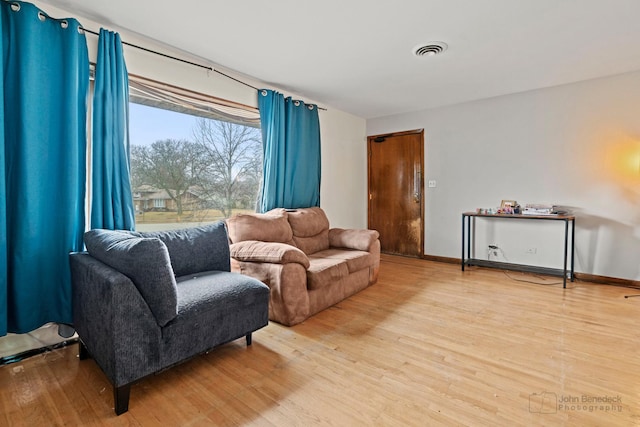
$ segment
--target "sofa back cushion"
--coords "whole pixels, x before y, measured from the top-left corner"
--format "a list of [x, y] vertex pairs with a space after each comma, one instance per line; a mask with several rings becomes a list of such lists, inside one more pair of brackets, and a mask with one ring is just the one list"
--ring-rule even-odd
[[292, 239], [293, 235], [291, 227], [287, 219], [288, 213], [283, 209], [275, 209], [265, 213], [237, 214], [226, 220], [229, 232], [229, 237], [232, 243], [237, 243], [242, 241], [253, 240], [265, 242], [271, 242], [292, 244]]
[[84, 233], [84, 241], [90, 255], [109, 266], [129, 277], [147, 303], [159, 326], [163, 326], [176, 317], [178, 311], [177, 294], [177, 286], [166, 245], [159, 238], [144, 238], [136, 236], [132, 232], [96, 229]]
[[204, 226], [173, 230], [135, 233], [139, 237], [160, 239], [166, 246], [168, 250], [172, 268], [175, 276], [189, 275], [206, 271], [230, 271], [230, 259], [229, 242], [225, 222], [219, 221], [218, 222]]
[[287, 212], [289, 223], [293, 232], [293, 239], [295, 246], [302, 250], [305, 254], [309, 255], [319, 251], [329, 249], [329, 239], [328, 235], [329, 227], [329, 221], [322, 209], [318, 207], [312, 207], [310, 208], [303, 208]]

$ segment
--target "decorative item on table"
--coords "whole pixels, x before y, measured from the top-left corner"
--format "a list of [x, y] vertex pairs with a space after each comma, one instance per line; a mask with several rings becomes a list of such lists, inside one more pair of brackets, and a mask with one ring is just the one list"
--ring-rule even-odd
[[522, 214], [527, 215], [554, 215], [554, 209], [553, 205], [547, 204], [526, 204]]
[[553, 209], [552, 213], [558, 215], [571, 215], [572, 211], [570, 207], [558, 205], [553, 205]]
[[517, 206], [519, 209], [519, 206], [515, 200], [503, 200], [502, 199], [500, 208], [498, 209], [498, 213], [501, 214], [514, 214]]

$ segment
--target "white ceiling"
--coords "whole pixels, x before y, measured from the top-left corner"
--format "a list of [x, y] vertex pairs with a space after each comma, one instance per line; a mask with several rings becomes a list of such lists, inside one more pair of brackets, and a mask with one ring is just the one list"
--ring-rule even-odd
[[[278, 0], [209, 1], [183, 0], [179, 2], [163, 0], [44, 0], [49, 4], [98, 22], [111, 29], [126, 29], [200, 57], [210, 62], [255, 78], [273, 86], [364, 118], [372, 118], [552, 86], [640, 69], [640, 0], [326, 0], [322, 1]], [[412, 48], [429, 41], [444, 41], [450, 48], [438, 57], [413, 57]]]

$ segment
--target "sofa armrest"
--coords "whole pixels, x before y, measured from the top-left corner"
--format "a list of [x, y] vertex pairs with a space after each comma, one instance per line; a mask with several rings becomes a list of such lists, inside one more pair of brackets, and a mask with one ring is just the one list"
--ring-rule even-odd
[[379, 237], [379, 231], [363, 229], [349, 229], [333, 228], [329, 230], [329, 243], [330, 247], [345, 248], [365, 251], [369, 251], [372, 245]]
[[161, 330], [158, 326], [154, 315], [137, 288], [127, 276], [85, 253], [71, 253], [70, 260], [72, 283], [72, 296], [74, 327], [91, 355], [104, 371], [115, 386], [123, 385], [156, 371], [161, 368], [160, 355], [157, 350], [157, 344], [161, 339]]
[[296, 263], [300, 264], [307, 270], [310, 265], [309, 259], [304, 252], [294, 246], [282, 243], [255, 241], [257, 240], [247, 240], [231, 244], [230, 249], [231, 257], [239, 261], [250, 262], [258, 262], [279, 264]]

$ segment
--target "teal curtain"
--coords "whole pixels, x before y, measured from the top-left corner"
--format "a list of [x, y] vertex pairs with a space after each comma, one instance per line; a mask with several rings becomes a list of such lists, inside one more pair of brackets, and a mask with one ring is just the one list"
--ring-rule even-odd
[[5, 40], [5, 34], [7, 25], [5, 15], [7, 11], [5, 10], [6, 6], [4, 2], [0, 5], [0, 33], [2, 37], [0, 45], [0, 57], [3, 61], [0, 67], [0, 336], [6, 335], [8, 328], [8, 292], [9, 288], [8, 273], [8, 250], [7, 227], [7, 209], [8, 205], [7, 200], [6, 169], [5, 140], [5, 101], [4, 88], [5, 84], [4, 71], [4, 60], [5, 54], [8, 44]]
[[73, 19], [56, 20], [49, 17], [30, 3], [0, 1], [0, 27], [2, 35], [0, 54], [2, 59], [0, 96], [0, 257], [0, 336], [8, 332], [23, 333], [33, 330], [48, 322], [72, 323], [70, 271], [68, 253], [82, 249], [82, 234], [84, 230], [84, 215], [86, 144], [86, 105], [89, 75], [89, 66], [86, 39], [79, 29], [79, 23]]
[[264, 212], [277, 207], [290, 208], [320, 206], [321, 155], [319, 118], [317, 106], [288, 98], [277, 92], [263, 89], [258, 92], [259, 107], [263, 141], [263, 181], [259, 207], [259, 211]]
[[136, 227], [130, 181], [130, 155], [128, 121], [129, 109], [128, 76], [119, 34], [101, 29], [99, 35], [95, 79], [93, 110], [91, 228], [120, 229], [132, 230]]

